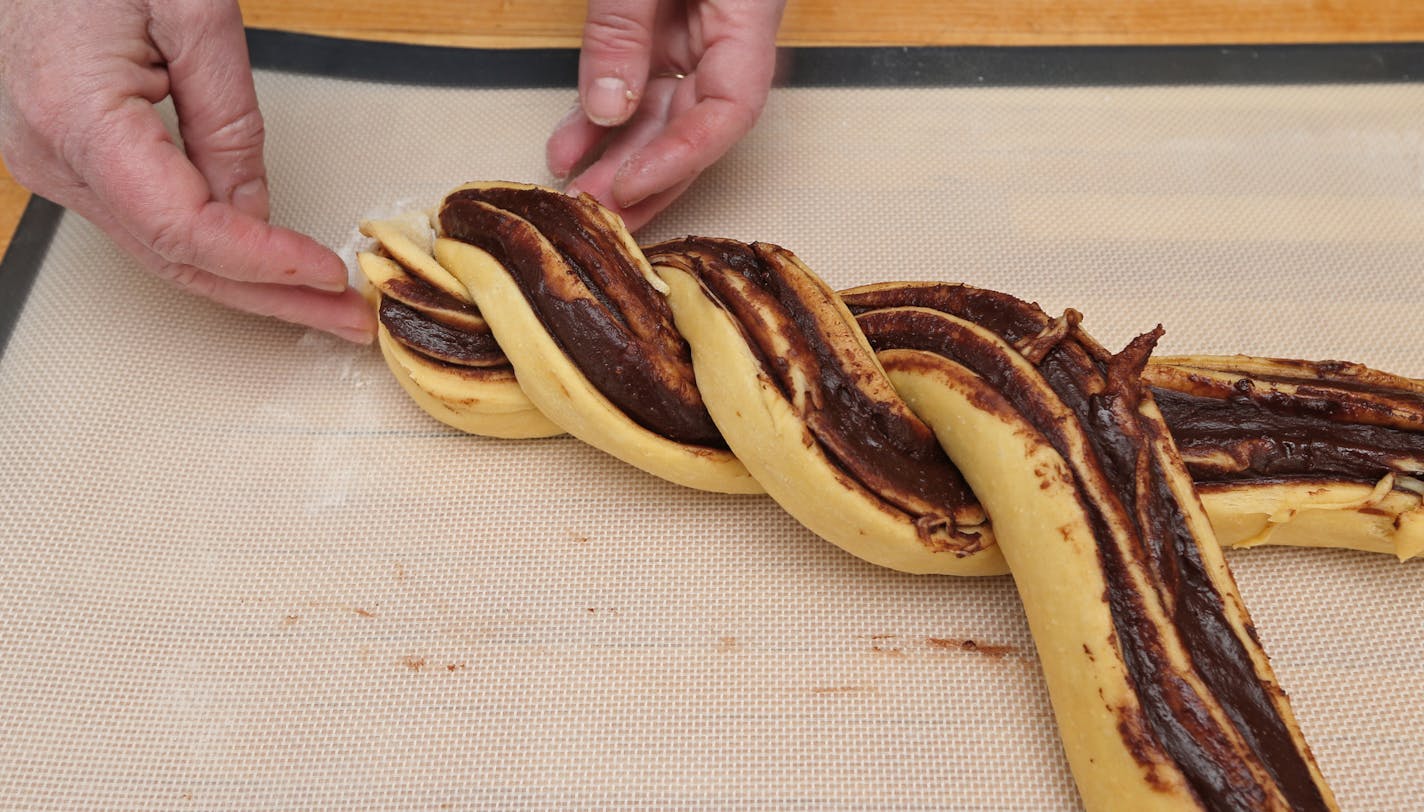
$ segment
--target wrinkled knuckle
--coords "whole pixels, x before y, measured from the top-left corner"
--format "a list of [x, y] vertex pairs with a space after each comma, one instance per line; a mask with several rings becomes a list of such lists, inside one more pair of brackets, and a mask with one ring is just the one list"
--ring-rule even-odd
[[210, 298], [214, 292], [213, 278], [194, 266], [173, 262], [164, 262], [154, 268], [154, 272], [160, 277], [168, 281], [183, 291], [206, 298]]
[[250, 108], [220, 124], [213, 132], [211, 142], [213, 149], [220, 152], [235, 153], [260, 151], [265, 135], [265, 126], [263, 118], [259, 110], [255, 108]]
[[612, 52], [621, 53], [636, 52], [649, 49], [651, 45], [651, 33], [640, 20], [628, 15], [615, 13], [604, 13], [594, 17], [590, 17], [585, 24], [583, 47], [587, 50], [598, 52]]
[[67, 165], [83, 173], [82, 167], [97, 167], [119, 158], [117, 152], [129, 142], [115, 135], [130, 132], [134, 124], [134, 105], [122, 102], [101, 104], [96, 98], [87, 102], [72, 119], [68, 116], [56, 114], [51, 117], [46, 129], [36, 132], [39, 138], [52, 146], [56, 156]]
[[168, 14], [172, 25], [176, 32], [188, 34], [193, 41], [217, 29], [241, 24], [240, 6], [234, 2], [215, 2], [211, 0], [178, 0], [169, 4]]
[[86, 160], [94, 157], [95, 145], [91, 130], [85, 127], [73, 127], [56, 133], [46, 141], [51, 144], [57, 158], [70, 168], [84, 167]]
[[189, 226], [182, 218], [167, 218], [153, 230], [148, 243], [150, 249], [169, 263], [180, 265], [191, 265], [195, 257]]
[[58, 143], [70, 129], [70, 120], [62, 103], [54, 98], [16, 99], [12, 116], [7, 116], [6, 129], [14, 129], [28, 132], [36, 139], [50, 143]]
[[213, 0], [190, 0], [191, 5], [196, 7], [195, 13], [218, 28], [231, 27], [241, 27], [242, 19], [239, 2], [213, 2]]

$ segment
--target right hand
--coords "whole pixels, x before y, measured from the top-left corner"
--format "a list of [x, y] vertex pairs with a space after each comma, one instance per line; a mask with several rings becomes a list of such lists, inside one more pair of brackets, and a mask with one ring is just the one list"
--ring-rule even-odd
[[[262, 153], [264, 136], [237, 0], [5, 0], [0, 6], [0, 153], [17, 182], [87, 218], [152, 271], [187, 290], [235, 308], [317, 328], [356, 342], [370, 342], [375, 328], [373, 314], [360, 295], [347, 287], [347, 269], [336, 254], [305, 235], [268, 224], [269, 196]], [[172, 95], [183, 143], [181, 147], [169, 136], [153, 104]]]
[[620, 216], [635, 231], [667, 206], [753, 127], [767, 100], [776, 64], [776, 35], [786, 0], [589, 0], [580, 59], [580, 107], [557, 126], [546, 145], [549, 170], [562, 178], [587, 161], [587, 165], [565, 190], [587, 192]]

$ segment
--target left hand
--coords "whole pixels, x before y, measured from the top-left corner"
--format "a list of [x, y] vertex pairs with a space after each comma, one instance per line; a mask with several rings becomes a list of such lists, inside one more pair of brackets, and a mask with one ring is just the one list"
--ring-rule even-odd
[[556, 129], [547, 143], [547, 163], [552, 174], [562, 179], [587, 161], [589, 165], [569, 183], [568, 192], [587, 192], [622, 216], [630, 229], [637, 229], [669, 204], [752, 128], [765, 103], [775, 70], [775, 39], [786, 0], [590, 0], [580, 61], [579, 105]]
[[[17, 182], [87, 218], [150, 271], [186, 290], [235, 308], [317, 328], [357, 342], [370, 343], [375, 329], [374, 315], [360, 294], [347, 287], [347, 271], [339, 256], [310, 237], [268, 222], [269, 196], [263, 152], [265, 139], [238, 0], [0, 0], [0, 152]], [[153, 105], [170, 96], [178, 117], [181, 145], [172, 138]]]

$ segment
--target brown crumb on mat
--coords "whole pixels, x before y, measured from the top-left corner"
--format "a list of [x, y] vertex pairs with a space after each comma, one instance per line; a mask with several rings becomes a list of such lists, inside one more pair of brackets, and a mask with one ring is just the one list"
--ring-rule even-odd
[[971, 639], [958, 640], [958, 639], [926, 637], [925, 642], [932, 647], [941, 649], [956, 650], [980, 654], [995, 659], [1000, 659], [1019, 652], [1015, 646], [984, 644]]
[[886, 633], [870, 634], [869, 637], [871, 651], [876, 654], [894, 657], [906, 656], [899, 642], [900, 636], [895, 634]]

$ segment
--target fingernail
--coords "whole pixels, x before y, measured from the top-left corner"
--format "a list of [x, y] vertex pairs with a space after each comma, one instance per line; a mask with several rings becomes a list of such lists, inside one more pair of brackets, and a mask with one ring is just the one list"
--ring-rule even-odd
[[599, 125], [607, 127], [619, 125], [626, 120], [634, 97], [623, 79], [616, 77], [601, 77], [591, 83], [583, 101], [584, 109], [590, 120]]
[[374, 334], [368, 329], [356, 328], [334, 328], [333, 333], [339, 337], [350, 342], [363, 345], [367, 345], [371, 344], [374, 338]]
[[347, 290], [348, 286], [348, 280], [344, 277], [327, 281], [316, 281], [308, 283], [307, 286], [317, 290], [333, 293], [341, 293]]
[[248, 216], [264, 221], [268, 220], [270, 213], [269, 191], [265, 179], [261, 178], [254, 178], [241, 184], [234, 189], [231, 195], [231, 205], [239, 211]]

